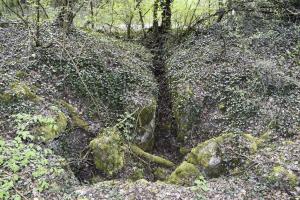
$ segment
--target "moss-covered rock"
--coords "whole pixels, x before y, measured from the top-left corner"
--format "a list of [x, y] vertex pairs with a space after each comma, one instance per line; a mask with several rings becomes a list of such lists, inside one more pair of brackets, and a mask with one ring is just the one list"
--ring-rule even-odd
[[237, 166], [242, 158], [235, 152], [247, 155], [255, 153], [260, 146], [264, 141], [249, 134], [241, 134], [227, 133], [220, 136], [211, 139], [199, 144], [197, 147], [193, 148], [186, 158], [187, 161], [200, 167], [208, 177], [217, 177], [231, 169]]
[[186, 186], [192, 186], [195, 180], [200, 174], [200, 172], [196, 166], [192, 164], [185, 161], [180, 165], [178, 166], [172, 174], [168, 177], [167, 182], [174, 184]]
[[119, 170], [123, 168], [124, 164], [124, 154], [121, 143], [122, 142], [117, 129], [113, 128], [107, 128], [102, 131], [97, 138], [96, 138], [90, 142], [90, 146], [92, 150], [96, 167], [104, 172], [108, 175], [112, 175], [119, 171]]
[[138, 112], [137, 119], [137, 133], [136, 142], [143, 150], [148, 151], [152, 150], [154, 145], [154, 135], [155, 121], [156, 105], [157, 104], [153, 103], [152, 104], [143, 108]]
[[2, 103], [9, 104], [7, 103], [12, 103], [14, 100], [14, 96], [10, 93], [6, 92], [2, 92], [4, 93], [0, 94], [0, 102]]
[[16, 82], [11, 85], [11, 89], [14, 95], [16, 95], [17, 98], [21, 99], [21, 98], [30, 100], [35, 101], [39, 101], [40, 99], [30, 88], [27, 84], [20, 82]]
[[250, 134], [244, 133], [246, 134], [241, 135], [247, 140], [248, 140], [249, 144], [249, 146], [251, 153], [255, 153], [258, 149], [258, 147], [259, 147], [263, 144], [264, 140], [263, 138], [257, 138], [253, 136]]
[[191, 106], [193, 105], [189, 104], [190, 100], [194, 95], [194, 91], [190, 84], [184, 84], [186, 85], [182, 85], [178, 86], [177, 91], [173, 91], [173, 102], [174, 100], [173, 109], [174, 115], [178, 129], [177, 132], [177, 139], [182, 142], [185, 141], [186, 137], [189, 135], [192, 124], [192, 121], [194, 121], [195, 115], [195, 109]]
[[134, 167], [132, 172], [129, 178], [133, 181], [138, 181], [136, 180], [144, 179], [145, 173], [144, 175], [144, 170], [142, 168]]
[[169, 173], [167, 169], [159, 167], [155, 169], [153, 173], [156, 180], [158, 180], [163, 181], [167, 179]]
[[16, 82], [11, 84], [10, 89], [5, 91], [0, 94], [0, 101], [3, 103], [12, 103], [15, 101], [23, 99], [32, 101], [37, 102], [41, 100], [41, 97], [37, 96], [30, 88], [27, 84], [20, 82]]
[[40, 125], [35, 129], [36, 135], [38, 135], [38, 139], [39, 138], [45, 142], [47, 142], [51, 141], [56, 138], [62, 133], [66, 130], [67, 124], [67, 118], [64, 113], [59, 110], [55, 107], [53, 107], [53, 109], [55, 112], [54, 116], [39, 118], [39, 120], [38, 120]]
[[196, 165], [200, 166], [208, 176], [214, 177], [219, 175], [223, 173], [224, 169], [221, 156], [219, 153], [217, 139], [212, 139], [200, 144], [195, 148], [193, 148], [191, 152], [187, 155], [187, 161]]
[[273, 168], [268, 178], [271, 182], [280, 186], [286, 187], [293, 188], [297, 186], [299, 182], [298, 176], [293, 172], [292, 171], [285, 168], [283, 166], [279, 165], [274, 167]]
[[69, 112], [71, 117], [72, 123], [73, 126], [76, 127], [81, 128], [87, 131], [89, 131], [89, 123], [82, 118], [77, 111], [77, 110], [74, 106], [70, 104], [65, 101], [61, 100], [59, 103]]

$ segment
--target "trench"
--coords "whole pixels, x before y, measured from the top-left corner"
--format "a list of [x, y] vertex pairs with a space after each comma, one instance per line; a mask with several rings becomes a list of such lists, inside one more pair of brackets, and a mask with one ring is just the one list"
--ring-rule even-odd
[[[173, 103], [172, 98], [172, 93], [168, 76], [166, 63], [167, 55], [167, 49], [165, 45], [167, 41], [167, 36], [163, 34], [159, 34], [159, 36], [151, 39], [149, 45], [145, 45], [151, 52], [153, 56], [152, 63], [152, 72], [156, 80], [158, 88], [156, 113], [155, 120], [154, 136], [155, 142], [153, 152], [149, 152], [166, 158], [176, 163], [180, 161], [181, 156], [179, 155], [178, 146], [176, 139], [177, 133], [177, 128], [176, 121], [172, 112]], [[101, 181], [119, 178], [122, 178], [122, 171], [121, 173], [111, 177], [106, 176], [105, 174], [96, 168], [93, 161], [93, 157], [87, 148], [91, 140], [92, 140], [96, 137], [96, 133], [90, 133], [78, 128], [73, 130], [72, 129], [72, 134], [66, 134], [54, 142], [53, 146], [55, 150], [55, 153], [67, 159], [70, 168], [81, 184], [92, 184], [94, 177], [100, 177]], [[153, 177], [147, 177], [148, 180], [155, 181]], [[151, 175], [151, 172], [147, 173]]]
[[153, 74], [155, 78], [158, 85], [158, 89], [157, 104], [155, 122], [155, 129], [154, 133], [155, 137], [155, 150], [159, 153], [164, 155], [169, 153], [174, 154], [177, 150], [176, 140], [177, 132], [177, 126], [175, 118], [173, 112], [172, 113], [173, 107], [172, 94], [170, 85], [170, 81], [168, 77], [166, 64], [167, 52], [166, 43], [168, 38], [166, 34], [158, 34], [154, 41], [151, 51], [153, 55], [153, 59], [152, 63], [153, 67]]

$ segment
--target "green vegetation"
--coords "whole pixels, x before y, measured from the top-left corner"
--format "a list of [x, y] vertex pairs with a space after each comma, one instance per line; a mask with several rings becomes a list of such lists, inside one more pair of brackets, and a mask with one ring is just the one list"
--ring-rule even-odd
[[195, 165], [189, 163], [185, 161], [183, 163], [178, 166], [172, 174], [168, 177], [167, 181], [173, 184], [183, 185], [187, 186], [191, 186], [199, 175], [200, 175], [200, 172]]
[[166, 167], [174, 167], [175, 165], [174, 163], [161, 157], [150, 154], [142, 150], [142, 149], [135, 145], [130, 145], [130, 149], [131, 149], [133, 153], [139, 156], [148, 160], [148, 161], [156, 163], [162, 165]]
[[[62, 175], [60, 173], [65, 173], [61, 163], [63, 159], [53, 157], [53, 153], [50, 149], [44, 148], [33, 143], [26, 143], [22, 140], [33, 137], [32, 135], [25, 135], [24, 133], [17, 136], [12, 140], [6, 140], [0, 139], [0, 199], [22, 199], [29, 194], [38, 193], [38, 194], [55, 187], [55, 179]], [[30, 184], [31, 186], [29, 190], [23, 191], [24, 184]]]
[[39, 140], [41, 141], [48, 142], [56, 138], [66, 130], [67, 124], [67, 119], [63, 112], [62, 112], [56, 107], [52, 107], [52, 111], [54, 112], [54, 116], [33, 115], [27, 114], [18, 114], [14, 116], [16, 120], [17, 126], [17, 134], [19, 135], [25, 140], [26, 140], [28, 136], [30, 140]]
[[94, 161], [97, 168], [103, 171], [109, 175], [112, 175], [120, 170], [124, 165], [124, 153], [121, 144], [120, 145], [121, 141], [120, 135], [116, 129], [106, 129], [100, 133], [98, 137], [91, 141], [90, 146], [93, 152], [94, 157]]
[[69, 0], [65, 1], [43, 0], [0, 0], [0, 200], [54, 199], [72, 200], [77, 199], [173, 199], [299, 199], [300, 124], [300, 4], [295, 0], [133, 0]]

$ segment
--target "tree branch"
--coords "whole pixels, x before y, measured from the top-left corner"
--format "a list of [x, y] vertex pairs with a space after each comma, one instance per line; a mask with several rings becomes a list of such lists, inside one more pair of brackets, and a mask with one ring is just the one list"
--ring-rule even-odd
[[4, 5], [6, 8], [7, 8], [13, 13], [20, 19], [23, 21], [26, 26], [30, 25], [28, 24], [30, 23], [21, 16], [21, 15], [16, 12], [11, 8], [10, 8], [4, 0], [1, 0], [1, 1]]

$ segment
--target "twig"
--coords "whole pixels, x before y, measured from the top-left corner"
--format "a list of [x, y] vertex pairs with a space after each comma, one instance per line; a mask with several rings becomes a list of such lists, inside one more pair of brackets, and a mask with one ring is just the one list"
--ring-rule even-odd
[[13, 188], [17, 194], [18, 194], [23, 198], [26, 200], [30, 200], [18, 190], [14, 187]]
[[12, 12], [19, 18], [23, 21], [26, 26], [28, 26], [29, 22], [28, 24], [28, 20], [27, 22], [23, 17], [8, 6], [4, 0], [1, 0], [1, 1], [5, 6], [7, 8]]

